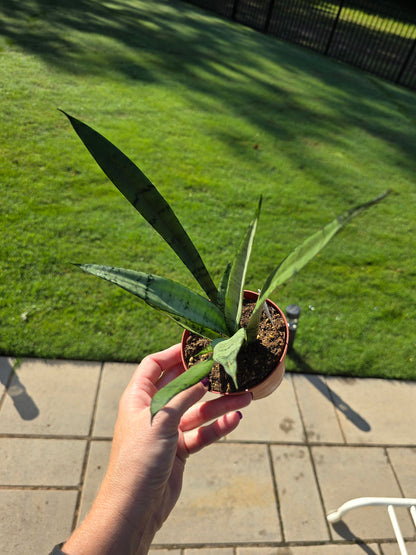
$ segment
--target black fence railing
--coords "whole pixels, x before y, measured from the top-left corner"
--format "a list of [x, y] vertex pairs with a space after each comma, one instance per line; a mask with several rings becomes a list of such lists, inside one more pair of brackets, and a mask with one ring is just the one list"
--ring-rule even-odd
[[360, 68], [388, 80], [409, 88], [416, 89], [416, 9], [406, 9], [406, 2], [389, 3], [382, 0], [331, 0], [327, 1], [315, 0], [187, 0], [193, 4], [260, 31], [314, 50]]

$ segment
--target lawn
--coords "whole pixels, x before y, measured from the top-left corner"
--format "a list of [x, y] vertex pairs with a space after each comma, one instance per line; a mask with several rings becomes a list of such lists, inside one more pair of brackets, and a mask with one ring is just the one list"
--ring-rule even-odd
[[393, 194], [351, 223], [319, 256], [271, 297], [283, 308], [294, 302], [303, 308], [294, 353], [288, 360], [288, 369], [342, 375], [416, 378], [415, 209], [415, 177], [416, 111], [415, 94], [303, 49], [268, 37], [178, 1], [158, 2], [123, 0], [100, 3], [78, 0], [55, 3], [36, 0], [11, 0], [0, 9], [0, 116], [1, 190], [0, 353], [13, 356], [135, 361], [180, 339], [180, 328], [117, 288], [78, 271], [71, 263], [103, 263], [162, 274], [199, 290], [189, 273], [102, 174], [57, 108], [61, 108], [96, 128], [135, 161], [173, 206], [216, 280], [232, 255], [262, 192], [263, 208], [246, 287], [257, 290], [273, 266], [304, 238], [345, 210], [392, 187]]

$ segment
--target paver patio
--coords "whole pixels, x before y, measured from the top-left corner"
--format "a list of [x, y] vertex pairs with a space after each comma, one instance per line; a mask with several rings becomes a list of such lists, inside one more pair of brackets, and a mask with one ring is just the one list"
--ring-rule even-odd
[[[341, 523], [331, 526], [326, 522], [325, 514], [352, 497], [376, 495], [403, 497], [416, 495], [416, 383], [365, 379], [352, 380], [303, 374], [287, 374], [280, 389], [268, 398], [254, 403], [244, 411], [244, 417], [239, 428], [224, 440], [191, 457], [188, 464], [181, 498], [165, 525], [155, 537], [151, 555], [353, 555], [363, 553], [386, 555], [398, 553], [390, 523], [384, 510], [376, 508], [361, 509], [348, 514]], [[119, 398], [136, 366], [131, 364], [24, 360], [13, 370], [14, 360], [0, 356], [0, 553], [4, 555], [45, 554], [57, 543], [64, 539], [89, 510], [106, 468]], [[416, 554], [416, 535], [406, 510], [397, 511], [410, 554]]]

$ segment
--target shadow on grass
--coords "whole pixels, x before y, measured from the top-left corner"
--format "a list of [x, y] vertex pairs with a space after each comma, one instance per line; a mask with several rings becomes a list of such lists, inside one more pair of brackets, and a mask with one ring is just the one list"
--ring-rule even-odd
[[305, 373], [305, 378], [330, 402], [358, 429], [364, 432], [369, 432], [371, 428], [370, 424], [338, 395], [316, 372], [302, 357], [294, 348], [289, 353], [289, 357], [295, 362], [300, 370]]
[[[9, 0], [0, 10], [0, 31], [9, 45], [15, 45], [70, 74], [95, 74], [105, 78], [113, 78], [119, 74], [134, 81], [155, 82], [168, 78], [183, 86], [184, 94], [188, 91], [199, 91], [228, 104], [236, 118], [244, 119], [266, 132], [270, 137], [294, 144], [288, 151], [299, 171], [306, 167], [311, 176], [315, 174], [323, 186], [334, 187], [333, 173], [330, 160], [311, 154], [316, 146], [322, 143], [338, 144], [341, 151], [349, 148], [344, 142], [342, 130], [353, 127], [378, 138], [392, 147], [392, 161], [411, 173], [415, 171], [413, 145], [416, 141], [416, 126], [397, 126], [397, 116], [414, 117], [410, 93], [382, 83], [364, 74], [298, 47], [292, 46], [221, 19], [175, 0], [166, 3], [120, 0], [104, 3], [82, 0], [52, 2], [52, 0]], [[243, 158], [247, 153], [231, 130], [219, 139], [225, 141]], [[346, 202], [352, 202], [353, 190], [336, 191]], [[270, 72], [278, 64], [282, 74], [271, 79]], [[247, 82], [255, 83], [257, 87], [246, 87]], [[312, 98], [308, 97], [312, 83]]]

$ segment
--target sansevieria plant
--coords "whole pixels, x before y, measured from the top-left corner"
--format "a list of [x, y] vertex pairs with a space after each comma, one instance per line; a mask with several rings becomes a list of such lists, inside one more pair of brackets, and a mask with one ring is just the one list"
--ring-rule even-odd
[[205, 293], [205, 297], [176, 282], [160, 276], [134, 270], [94, 264], [79, 264], [82, 270], [111, 282], [142, 299], [150, 306], [165, 313], [181, 326], [211, 341], [210, 357], [194, 365], [162, 389], [154, 396], [151, 406], [152, 417], [176, 394], [197, 383], [209, 374], [215, 362], [220, 363], [236, 384], [237, 354], [244, 344], [255, 340], [260, 319], [266, 299], [276, 288], [295, 274], [304, 266], [353, 218], [385, 197], [389, 191], [342, 214], [307, 239], [278, 264], [263, 283], [256, 304], [246, 328], [240, 327], [245, 278], [261, 208], [262, 199], [260, 198], [252, 220], [244, 234], [233, 261], [227, 266], [217, 288], [200, 255], [170, 206], [150, 181], [132, 161], [103, 136], [84, 123], [66, 113], [75, 131], [105, 174], [134, 207], [163, 238], [190, 271]]

